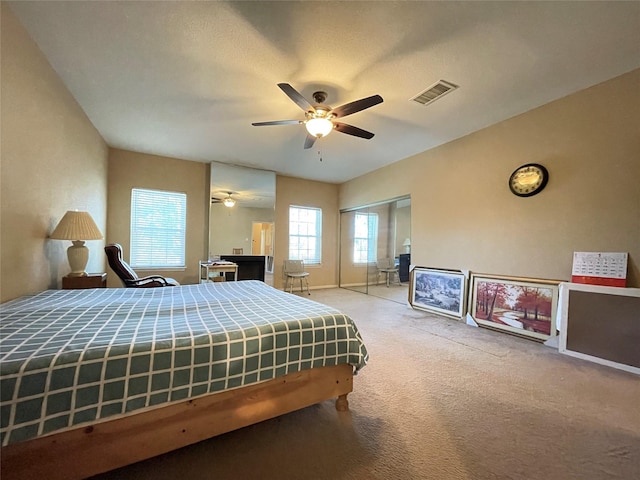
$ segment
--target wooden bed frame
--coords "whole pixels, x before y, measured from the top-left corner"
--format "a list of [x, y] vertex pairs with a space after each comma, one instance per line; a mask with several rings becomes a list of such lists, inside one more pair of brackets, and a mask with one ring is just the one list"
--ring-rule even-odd
[[25, 479], [81, 479], [146, 459], [237, 429], [337, 397], [336, 409], [340, 411], [348, 410], [347, 394], [352, 392], [353, 366], [344, 364], [301, 371], [261, 383], [197, 398], [112, 420], [100, 422], [6, 446], [0, 450], [1, 472], [2, 480]]

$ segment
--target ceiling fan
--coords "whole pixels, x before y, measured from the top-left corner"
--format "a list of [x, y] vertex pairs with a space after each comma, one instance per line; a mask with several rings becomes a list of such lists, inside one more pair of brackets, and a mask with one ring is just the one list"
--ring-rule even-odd
[[227, 196], [223, 198], [211, 197], [211, 203], [213, 204], [218, 203], [222, 203], [227, 207], [233, 207], [237, 201], [231, 196], [234, 193], [230, 191], [227, 192], [224, 192], [228, 195]]
[[321, 91], [317, 91], [312, 94], [316, 105], [311, 105], [300, 93], [287, 83], [279, 83], [278, 87], [294, 102], [305, 111], [306, 120], [288, 120], [261, 122], [252, 123], [253, 126], [264, 126], [298, 124], [304, 124], [307, 130], [307, 135], [304, 145], [305, 150], [311, 148], [316, 140], [327, 135], [334, 129], [342, 133], [370, 140], [375, 134], [354, 126], [335, 121], [335, 119], [344, 117], [366, 109], [383, 102], [383, 98], [379, 95], [371, 96], [333, 108], [324, 104], [328, 93]]

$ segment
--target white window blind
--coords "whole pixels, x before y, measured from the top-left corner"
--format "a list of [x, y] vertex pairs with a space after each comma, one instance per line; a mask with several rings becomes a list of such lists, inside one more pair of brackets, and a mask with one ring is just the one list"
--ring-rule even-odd
[[353, 259], [354, 263], [372, 263], [377, 261], [377, 245], [378, 215], [375, 213], [356, 213], [354, 219], [354, 238]]
[[186, 194], [177, 192], [139, 189], [132, 189], [131, 206], [131, 232], [130, 263], [133, 268], [172, 268], [185, 267], [186, 198]]
[[321, 264], [321, 259], [322, 214], [321, 208], [290, 206], [289, 213], [289, 259], [298, 260], [302, 260], [307, 264]]

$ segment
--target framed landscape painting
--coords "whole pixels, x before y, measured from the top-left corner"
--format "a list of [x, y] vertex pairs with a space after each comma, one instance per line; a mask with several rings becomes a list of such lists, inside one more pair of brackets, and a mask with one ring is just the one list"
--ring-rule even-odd
[[470, 314], [479, 325], [498, 330], [504, 331], [542, 341], [556, 335], [556, 319], [558, 300], [559, 281], [488, 275], [472, 273], [470, 278], [471, 294], [469, 305]]
[[467, 282], [465, 274], [460, 271], [415, 267], [412, 271], [410, 298], [410, 304], [415, 308], [461, 319], [465, 313]]

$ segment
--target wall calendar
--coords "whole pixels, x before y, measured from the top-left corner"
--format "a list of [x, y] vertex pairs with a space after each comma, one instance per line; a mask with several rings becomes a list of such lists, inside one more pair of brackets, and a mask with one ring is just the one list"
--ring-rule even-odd
[[571, 282], [576, 283], [611, 286], [626, 287], [626, 281], [628, 253], [624, 252], [574, 252], [573, 257], [572, 277]]

